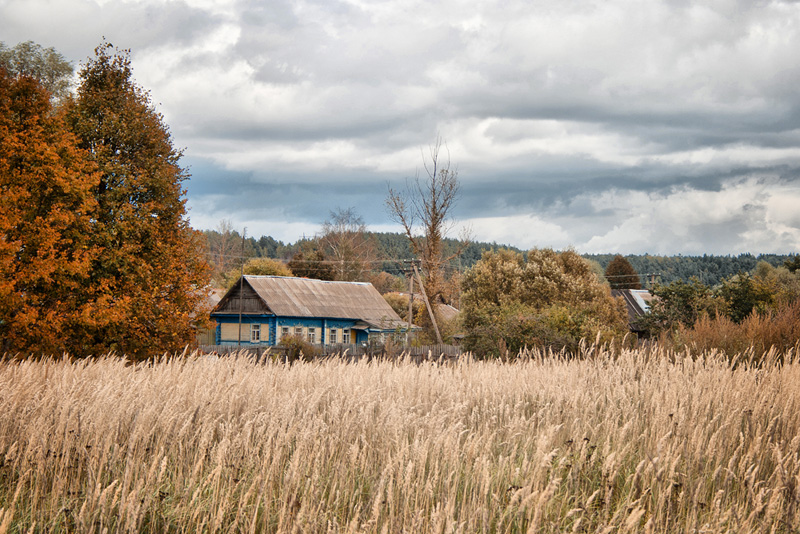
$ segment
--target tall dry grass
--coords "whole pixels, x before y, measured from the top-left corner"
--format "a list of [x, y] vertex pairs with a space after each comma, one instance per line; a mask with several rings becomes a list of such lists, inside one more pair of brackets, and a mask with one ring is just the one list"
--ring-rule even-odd
[[461, 361], [451, 364], [363, 361], [256, 365], [244, 359], [177, 358], [132, 366], [115, 357], [86, 361], [49, 360], [0, 363], [0, 532], [651, 532], [795, 532], [800, 526], [800, 370], [791, 353], [754, 368], [711, 355], [695, 357], [651, 349], [610, 355], [597, 350], [583, 359], [563, 360], [535, 355], [510, 363]]

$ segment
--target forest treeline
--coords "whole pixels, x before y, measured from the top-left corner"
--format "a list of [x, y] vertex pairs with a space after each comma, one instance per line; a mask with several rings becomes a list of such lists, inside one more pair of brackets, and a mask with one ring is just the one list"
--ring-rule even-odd
[[[675, 281], [689, 281], [694, 278], [708, 286], [716, 286], [725, 279], [737, 274], [753, 272], [759, 262], [763, 261], [777, 268], [797, 255], [743, 253], [738, 255], [705, 255], [700, 256], [680, 255], [669, 256], [645, 254], [641, 255], [631, 254], [624, 256], [642, 278], [643, 287], [650, 287], [651, 282], [669, 284]], [[288, 262], [298, 253], [313, 242], [315, 238], [302, 238], [292, 243], [285, 243], [270, 236], [246, 237], [242, 248], [241, 234], [234, 230], [230, 230], [229, 245], [226, 252], [217, 245], [224, 239], [219, 230], [203, 230], [208, 244], [208, 254], [213, 258], [226, 253], [230, 259], [229, 266], [238, 266], [243, 258], [271, 258]], [[367, 232], [367, 236], [376, 243], [375, 270], [395, 275], [403, 274], [403, 261], [414, 257], [408, 240], [403, 233], [378, 232]], [[484, 251], [509, 250], [527, 255], [527, 251], [509, 245], [486, 242], [473, 241], [466, 246], [458, 258], [452, 261], [449, 267], [452, 272], [462, 272], [476, 264]], [[616, 254], [580, 254], [586, 259], [597, 263], [603, 272]], [[463, 243], [457, 239], [445, 238], [444, 242], [446, 253], [457, 251]]]

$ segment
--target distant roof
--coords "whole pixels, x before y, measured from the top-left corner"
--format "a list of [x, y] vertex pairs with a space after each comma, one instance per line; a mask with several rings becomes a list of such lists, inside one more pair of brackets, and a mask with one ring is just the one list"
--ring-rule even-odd
[[207, 294], [207, 304], [212, 308], [217, 305], [226, 292], [220, 289], [211, 289]]
[[653, 298], [652, 294], [647, 290], [619, 289], [612, 289], [611, 293], [613, 297], [621, 297], [625, 302], [627, 310], [629, 322], [632, 327], [638, 318], [649, 312], [650, 306], [649, 304]]
[[459, 310], [451, 305], [439, 303], [437, 307], [437, 310], [442, 318], [447, 321], [455, 319], [459, 315]]
[[[388, 330], [407, 325], [370, 283], [325, 281], [313, 279], [290, 277], [245, 275], [244, 280], [273, 315], [287, 317], [311, 317], [360, 320], [377, 329]], [[218, 309], [233, 295], [238, 293], [238, 283], [221, 300]]]

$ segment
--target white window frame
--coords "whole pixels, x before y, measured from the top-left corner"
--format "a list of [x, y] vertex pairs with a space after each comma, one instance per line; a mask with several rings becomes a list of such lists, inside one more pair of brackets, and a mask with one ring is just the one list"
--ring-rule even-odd
[[316, 328], [314, 327], [309, 327], [307, 330], [307, 341], [312, 344], [316, 344]]
[[342, 338], [342, 343], [345, 344], [350, 344], [351, 342], [351, 330], [349, 329], [343, 329]]
[[298, 337], [298, 338], [302, 338], [303, 336], [303, 327], [301, 326], [297, 326], [295, 327], [294, 328], [294, 335]]
[[250, 324], [250, 343], [259, 343], [261, 340], [261, 324]]
[[336, 344], [338, 339], [337, 334], [337, 329], [333, 328], [332, 327], [329, 331], [329, 344]]
[[290, 335], [290, 327], [286, 326], [282, 326], [281, 329], [281, 337], [288, 336]]

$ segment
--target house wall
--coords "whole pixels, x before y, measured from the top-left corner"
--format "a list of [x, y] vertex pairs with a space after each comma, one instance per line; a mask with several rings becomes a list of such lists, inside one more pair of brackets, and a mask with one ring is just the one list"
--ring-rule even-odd
[[[274, 330], [275, 316], [242, 316], [241, 339], [241, 345], [254, 346], [274, 345]], [[226, 345], [239, 344], [238, 340], [239, 334], [239, 320], [238, 315], [234, 316], [214, 316], [213, 319], [217, 322], [216, 337], [216, 343], [220, 345]], [[252, 337], [253, 325], [258, 325], [260, 330], [260, 340], [256, 342], [252, 341]]]
[[[342, 343], [344, 330], [350, 330], [351, 337], [356, 331], [351, 328], [356, 322], [352, 320], [331, 319], [323, 318], [307, 318], [279, 317], [276, 322], [276, 334], [275, 339], [278, 344], [282, 336], [284, 327], [289, 329], [288, 334], [295, 335], [295, 328], [301, 328], [300, 334], [304, 339], [308, 339], [309, 329], [315, 329], [315, 344], [331, 344], [331, 337], [330, 333], [331, 329], [336, 330], [336, 343]], [[351, 338], [351, 343], [357, 342]]]
[[[314, 344], [331, 344], [331, 329], [336, 331], [336, 344], [343, 343], [345, 330], [349, 330], [350, 334], [349, 343], [358, 344], [367, 342], [368, 338], [367, 331], [351, 329], [356, 321], [337, 319], [263, 316], [246, 316], [242, 315], [241, 345], [254, 346], [268, 346], [277, 345], [284, 334], [283, 327], [288, 328], [288, 335], [295, 335], [297, 327], [304, 339], [308, 340], [310, 329], [315, 329]], [[238, 344], [239, 322], [238, 315], [216, 315], [212, 318], [217, 322], [216, 335], [216, 344], [223, 345], [231, 345]], [[259, 325], [261, 339], [258, 343], [251, 342], [252, 325]]]

